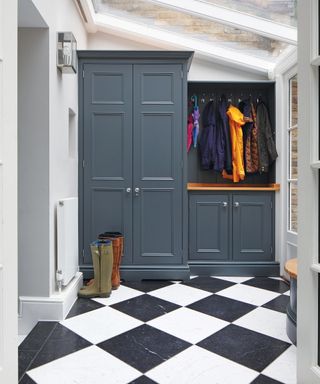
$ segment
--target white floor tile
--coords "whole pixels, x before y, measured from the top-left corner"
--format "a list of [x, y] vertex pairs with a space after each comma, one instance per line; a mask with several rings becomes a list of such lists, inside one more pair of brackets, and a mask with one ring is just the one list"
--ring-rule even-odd
[[286, 314], [268, 309], [259, 307], [245, 315], [239, 319], [234, 322], [234, 324], [241, 326], [260, 333], [291, 343], [286, 333]]
[[212, 277], [228, 281], [236, 283], [242, 283], [251, 279], [253, 278], [251, 277], [233, 276], [212, 276]]
[[191, 309], [183, 307], [159, 317], [148, 322], [148, 324], [158, 329], [194, 344], [200, 341], [230, 324], [229, 323], [211, 316], [200, 313]]
[[158, 383], [165, 384], [174, 384], [178, 383], [189, 384], [202, 384], [206, 383], [223, 384], [246, 384], [250, 383], [258, 376], [258, 372], [252, 370], [196, 346], [193, 346], [149, 371], [145, 375]]
[[297, 384], [296, 371], [296, 347], [292, 345], [291, 347], [290, 347], [265, 369], [262, 373], [267, 376], [286, 384]]
[[58, 359], [27, 372], [30, 377], [38, 384], [70, 384], [74, 383], [79, 384], [98, 384], [107, 383], [120, 384], [127, 383], [141, 376], [140, 372], [110, 354], [95, 346], [92, 346]]
[[27, 336], [28, 335], [18, 335], [18, 345], [20, 345], [24, 340]]
[[149, 295], [178, 304], [179, 305], [185, 306], [202, 299], [211, 295], [211, 293], [203, 291], [199, 289], [187, 286], [180, 284], [175, 284], [149, 292]]
[[121, 285], [120, 286], [117, 290], [113, 290], [111, 296], [108, 298], [94, 298], [93, 300], [104, 305], [112, 305], [125, 300], [129, 300], [130, 299], [144, 294], [144, 292]]
[[289, 290], [284, 293], [282, 294], [289, 296], [290, 296], [290, 290]]
[[279, 293], [274, 292], [258, 288], [239, 284], [241, 285], [235, 285], [218, 292], [217, 294], [226, 297], [236, 300], [242, 301], [251, 304], [255, 305], [260, 306], [266, 303], [279, 296]]
[[109, 307], [104, 307], [63, 321], [60, 323], [82, 337], [94, 344], [98, 343], [122, 333], [141, 325], [143, 322], [114, 309]]

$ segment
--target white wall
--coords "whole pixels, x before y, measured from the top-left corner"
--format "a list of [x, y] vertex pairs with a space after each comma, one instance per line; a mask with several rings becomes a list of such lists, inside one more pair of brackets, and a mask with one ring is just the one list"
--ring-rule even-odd
[[[194, 57], [190, 69], [188, 77], [190, 81], [242, 81], [267, 80], [267, 76], [260, 75], [249, 71], [247, 72], [230, 67], [204, 60], [198, 57]], [[88, 35], [88, 49], [93, 50], [159, 50], [158, 47], [142, 43], [101, 32], [96, 32], [98, 33]]]
[[0, 383], [17, 383], [18, 379], [17, 332], [17, 230], [17, 0], [0, 0]]
[[49, 152], [50, 156], [49, 163], [50, 207], [49, 217], [50, 231], [49, 241], [50, 247], [49, 251], [50, 269], [50, 279], [49, 292], [53, 293], [55, 289], [55, 208], [57, 200], [68, 197], [77, 196], [78, 192], [78, 171], [77, 152], [75, 157], [69, 157], [68, 135], [69, 108], [73, 110], [76, 114], [76, 121], [78, 116], [78, 80], [77, 75], [71, 74], [61, 74], [56, 65], [56, 46], [57, 32], [66, 31], [71, 31], [74, 35], [77, 41], [77, 49], [87, 49], [87, 35], [82, 21], [74, 3], [72, 0], [32, 0], [39, 11], [49, 28], [49, 80], [50, 88], [49, 101], [50, 105], [49, 120], [50, 131], [49, 138]]
[[[38, 27], [44, 23], [48, 28], [45, 33], [42, 29], [21, 29], [19, 35], [19, 52], [21, 62], [19, 68], [19, 129], [19, 172], [19, 201], [20, 205], [19, 220], [19, 297], [20, 301], [19, 312], [19, 333], [27, 334], [38, 320], [61, 320], [75, 300], [81, 279], [80, 274], [61, 294], [57, 294], [55, 281], [56, 263], [56, 220], [55, 216], [57, 200], [78, 195], [77, 127], [78, 111], [78, 74], [61, 74], [56, 65], [57, 32], [72, 31], [78, 43], [78, 49], [87, 49], [87, 34], [73, 0], [20, 0], [20, 4], [36, 7], [36, 11], [20, 14], [19, 20], [24, 25]], [[69, 146], [69, 116], [71, 111], [74, 132], [70, 135], [76, 143]], [[38, 14], [40, 18], [39, 23], [35, 20]], [[70, 148], [74, 148], [73, 153], [69, 154]], [[28, 13], [32, 16], [28, 20]]]
[[19, 28], [18, 33], [18, 175], [19, 179], [18, 188], [18, 212], [19, 216], [18, 227], [18, 257], [19, 296], [49, 296], [49, 290], [49, 227], [49, 97], [49, 34], [48, 29], [38, 28]]

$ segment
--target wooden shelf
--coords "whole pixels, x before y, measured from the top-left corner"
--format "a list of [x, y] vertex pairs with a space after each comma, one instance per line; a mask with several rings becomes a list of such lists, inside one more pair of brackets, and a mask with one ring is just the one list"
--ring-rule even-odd
[[240, 191], [238, 190], [245, 191], [280, 191], [280, 184], [222, 184], [202, 183], [187, 183], [187, 191], [220, 191], [233, 190]]
[[285, 264], [285, 268], [284, 266], [286, 272], [290, 275], [290, 277], [297, 279], [297, 258], [296, 258], [288, 260]]

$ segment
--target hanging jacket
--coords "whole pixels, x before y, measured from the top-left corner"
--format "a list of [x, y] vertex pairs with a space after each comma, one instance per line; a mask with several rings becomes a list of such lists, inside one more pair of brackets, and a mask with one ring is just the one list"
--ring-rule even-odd
[[194, 125], [192, 113], [191, 112], [188, 116], [187, 131], [187, 151], [189, 152], [190, 149], [192, 144], [193, 138], [193, 134], [192, 136], [193, 131], [193, 127]]
[[203, 111], [202, 116], [202, 126], [203, 126], [199, 142], [200, 155], [202, 168], [206, 170], [213, 168], [214, 162], [214, 149], [216, 145], [215, 126], [215, 120], [214, 105], [213, 101], [209, 101], [206, 105]]
[[193, 115], [192, 113], [194, 123], [193, 130], [193, 145], [195, 149], [197, 146], [199, 131], [199, 123], [200, 113], [199, 108], [200, 107], [196, 106], [194, 108]]
[[231, 179], [235, 182], [239, 182], [239, 181], [244, 179], [245, 175], [243, 159], [243, 136], [242, 127], [245, 123], [243, 114], [241, 113], [239, 109], [231, 105], [228, 110], [227, 114], [229, 118], [229, 122], [231, 139], [232, 153], [232, 176], [228, 175], [225, 170], [222, 174], [224, 178]]
[[250, 99], [246, 99], [239, 103], [239, 110], [243, 113], [244, 117], [245, 123], [242, 128], [243, 132], [244, 154], [244, 165], [246, 173], [253, 173], [258, 172], [259, 168], [258, 146], [258, 142], [256, 122], [256, 116], [255, 112], [254, 107]]
[[231, 146], [230, 131], [227, 113], [227, 101], [225, 96], [222, 96], [218, 104], [217, 112], [216, 116], [217, 136], [217, 152], [219, 155], [216, 161], [219, 165], [216, 170], [221, 171], [224, 169], [228, 174], [232, 174], [232, 163]]
[[269, 117], [268, 110], [264, 102], [260, 101], [257, 106], [257, 112], [256, 120], [258, 132], [258, 139], [259, 161], [259, 172], [269, 172], [269, 166], [274, 162], [278, 155], [273, 137], [273, 134]]

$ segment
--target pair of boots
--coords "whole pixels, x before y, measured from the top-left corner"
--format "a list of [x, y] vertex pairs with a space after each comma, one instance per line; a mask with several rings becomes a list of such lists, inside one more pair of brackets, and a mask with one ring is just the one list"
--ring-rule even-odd
[[[93, 245], [101, 243], [112, 242], [111, 251], [113, 255], [113, 259], [111, 265], [111, 279], [110, 277], [109, 270], [100, 273], [104, 273], [103, 279], [105, 275], [111, 281], [111, 285], [113, 290], [118, 289], [120, 285], [120, 268], [121, 258], [123, 254], [124, 243], [124, 239], [123, 235], [119, 232], [106, 232], [98, 236], [98, 241], [92, 244], [91, 248], [94, 270], [94, 279], [90, 280], [86, 287], [82, 288], [79, 293], [79, 297], [109, 297], [111, 292], [111, 288], [107, 296], [105, 296], [105, 292], [103, 290], [101, 295], [97, 290], [97, 284], [98, 275], [95, 268], [95, 259], [97, 254], [97, 250]], [[101, 246], [100, 249], [104, 249]]]
[[123, 235], [119, 232], [106, 232], [104, 233], [99, 235], [98, 238], [100, 240], [110, 240], [112, 241], [113, 253], [113, 262], [111, 282], [112, 282], [112, 289], [114, 290], [119, 288], [120, 284], [120, 269], [121, 257], [123, 256], [124, 244], [124, 239]]
[[78, 296], [86, 298], [101, 297], [105, 298], [110, 296], [112, 288], [111, 279], [112, 272], [113, 266], [113, 251], [112, 242], [109, 240], [99, 240], [94, 242], [90, 245], [93, 263], [94, 275], [94, 279], [90, 285], [80, 289]]

